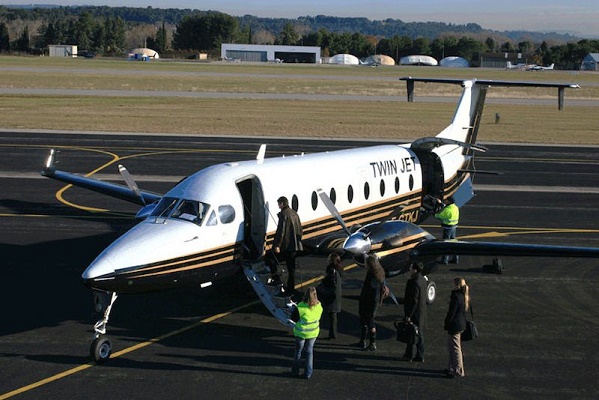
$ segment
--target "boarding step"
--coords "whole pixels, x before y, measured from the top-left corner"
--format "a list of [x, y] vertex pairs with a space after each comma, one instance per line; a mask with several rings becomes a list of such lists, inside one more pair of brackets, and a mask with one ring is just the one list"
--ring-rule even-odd
[[290, 296], [283, 292], [282, 284], [269, 285], [270, 273], [265, 273], [265, 270], [269, 271], [264, 262], [256, 262], [254, 263], [244, 263], [244, 272], [248, 280], [263, 303], [272, 315], [276, 317], [280, 322], [289, 327], [293, 327], [295, 324], [290, 318], [292, 312], [295, 305]]

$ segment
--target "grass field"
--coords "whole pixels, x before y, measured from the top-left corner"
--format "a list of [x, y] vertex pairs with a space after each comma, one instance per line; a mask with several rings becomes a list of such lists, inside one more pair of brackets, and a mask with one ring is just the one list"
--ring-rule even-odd
[[[231, 63], [171, 62], [132, 62], [110, 59], [70, 59], [42, 57], [0, 57], [0, 89], [12, 90], [11, 94], [0, 94], [0, 129], [40, 129], [82, 131], [102, 131], [302, 137], [333, 137], [407, 140], [435, 134], [449, 123], [456, 102], [410, 103], [405, 102], [405, 83], [397, 79], [402, 76], [525, 80], [579, 83], [582, 89], [566, 91], [565, 110], [557, 112], [557, 99], [552, 105], [486, 104], [479, 137], [482, 142], [515, 142], [599, 144], [599, 110], [594, 106], [574, 106], [567, 104], [570, 99], [599, 101], [599, 74], [564, 71], [527, 72], [484, 69], [450, 69], [426, 67], [381, 67]], [[240, 99], [183, 97], [190, 92], [231, 93], [321, 94], [340, 96], [365, 96], [364, 100], [320, 99]], [[132, 91], [143, 91], [143, 96], [95, 96], [64, 94], [20, 94], [19, 89], [70, 89]], [[492, 88], [487, 98], [556, 98], [557, 89]], [[457, 101], [461, 90], [457, 85], [416, 84], [416, 96], [450, 96]], [[495, 113], [501, 114], [500, 124], [495, 123]]]

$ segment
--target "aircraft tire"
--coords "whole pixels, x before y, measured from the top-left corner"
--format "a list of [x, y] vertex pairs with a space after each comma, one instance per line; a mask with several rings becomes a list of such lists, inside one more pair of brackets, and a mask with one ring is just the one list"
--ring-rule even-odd
[[96, 363], [103, 363], [107, 361], [110, 357], [112, 349], [111, 343], [109, 339], [102, 335], [93, 341], [90, 347], [90, 354]]
[[437, 290], [436, 285], [434, 281], [428, 281], [427, 285], [426, 294], [426, 302], [427, 304], [431, 304], [435, 301], [437, 293]]

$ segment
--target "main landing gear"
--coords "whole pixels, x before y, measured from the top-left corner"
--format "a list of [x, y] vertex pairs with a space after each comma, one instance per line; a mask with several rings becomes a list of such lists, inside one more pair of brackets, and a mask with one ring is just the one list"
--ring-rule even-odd
[[426, 302], [427, 304], [431, 304], [435, 301], [437, 293], [437, 290], [435, 282], [431, 280], [429, 280], [428, 276], [424, 276], [427, 282], [426, 295]]
[[90, 349], [90, 354], [96, 363], [104, 363], [109, 359], [112, 351], [112, 346], [110, 341], [106, 336], [106, 327], [111, 309], [118, 296], [116, 292], [94, 292], [94, 302], [96, 311], [104, 316], [101, 319], [97, 321], [94, 327], [94, 339], [91, 344]]

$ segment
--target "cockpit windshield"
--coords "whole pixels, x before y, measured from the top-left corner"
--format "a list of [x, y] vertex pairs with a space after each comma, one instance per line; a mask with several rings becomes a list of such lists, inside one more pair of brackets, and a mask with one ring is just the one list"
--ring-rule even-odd
[[161, 222], [162, 219], [171, 218], [179, 219], [189, 221], [198, 225], [201, 225], [210, 207], [208, 204], [197, 201], [170, 197], [164, 197], [158, 204], [152, 213], [151, 216], [156, 218], [156, 222]]

